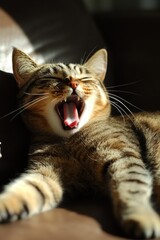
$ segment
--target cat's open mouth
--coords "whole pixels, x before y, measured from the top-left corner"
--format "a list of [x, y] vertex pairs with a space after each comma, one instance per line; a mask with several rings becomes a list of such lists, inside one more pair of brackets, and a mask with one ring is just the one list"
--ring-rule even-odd
[[72, 94], [71, 96], [66, 99], [66, 101], [59, 102], [56, 106], [56, 110], [59, 116], [63, 126], [65, 130], [67, 130], [72, 129], [77, 127], [79, 123], [81, 115], [84, 109], [84, 104], [85, 106], [83, 99], [79, 98], [76, 94]]

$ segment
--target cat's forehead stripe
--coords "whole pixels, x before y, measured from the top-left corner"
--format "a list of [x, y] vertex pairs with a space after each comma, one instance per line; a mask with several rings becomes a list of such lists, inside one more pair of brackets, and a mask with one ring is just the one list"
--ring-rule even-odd
[[61, 77], [65, 77], [64, 78], [68, 76], [76, 77], [80, 77], [78, 76], [83, 74], [87, 74], [91, 73], [87, 69], [80, 65], [74, 64], [70, 64], [66, 65], [62, 63], [57, 63], [59, 64], [52, 64], [47, 66], [43, 66], [40, 71], [40, 74], [43, 75], [47, 75], [49, 76], [54, 74], [59, 75], [59, 74], [63, 76]]

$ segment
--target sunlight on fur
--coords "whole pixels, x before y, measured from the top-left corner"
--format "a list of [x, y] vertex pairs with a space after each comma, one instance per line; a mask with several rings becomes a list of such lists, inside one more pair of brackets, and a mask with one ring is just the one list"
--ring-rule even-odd
[[[83, 64], [70, 64], [59, 63], [38, 65], [26, 54], [14, 47], [13, 54], [13, 72], [19, 88], [18, 101], [18, 108], [8, 113], [4, 117], [12, 115], [12, 119], [21, 114], [24, 122], [30, 131], [32, 138], [29, 152], [28, 169], [17, 178], [6, 186], [0, 196], [0, 222], [4, 223], [26, 218], [57, 207], [65, 198], [85, 193], [89, 196], [109, 196], [113, 206], [113, 215], [127, 238], [150, 239], [154, 237], [160, 237], [160, 219], [158, 209], [160, 202], [160, 112], [149, 113], [145, 112], [132, 113], [127, 105], [133, 105], [126, 100], [115, 95], [113, 89], [107, 90], [104, 84], [107, 68], [107, 52], [104, 48], [96, 52]], [[119, 111], [120, 115], [115, 117], [111, 115], [111, 105]]]

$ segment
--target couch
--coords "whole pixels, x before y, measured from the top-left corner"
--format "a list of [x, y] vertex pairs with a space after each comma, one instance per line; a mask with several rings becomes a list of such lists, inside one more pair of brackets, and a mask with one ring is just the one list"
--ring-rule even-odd
[[[90, 54], [98, 49], [106, 46], [106, 41], [101, 35], [95, 23], [80, 0], [55, 0], [33, 0], [22, 1], [20, 0], [1, 0], [0, 7], [0, 137], [1, 147], [0, 152], [2, 156], [0, 159], [0, 185], [3, 190], [3, 185], [10, 181], [23, 171], [27, 163], [27, 153], [30, 140], [29, 133], [22, 122], [20, 116], [11, 121], [12, 115], [3, 117], [16, 108], [16, 95], [18, 90], [12, 73], [11, 58], [12, 46], [19, 48], [32, 56], [36, 62], [41, 63], [57, 61], [74, 62], [78, 62], [87, 58]], [[117, 225], [113, 216], [109, 199], [88, 198], [75, 199], [74, 201], [62, 203], [58, 208], [51, 211], [40, 214], [29, 219], [9, 224], [0, 225], [0, 239], [11, 240], [35, 240], [50, 239], [61, 240], [72, 239], [79, 240], [86, 239], [117, 240], [124, 239], [123, 234]], [[108, 85], [113, 85], [113, 79], [111, 79]]]

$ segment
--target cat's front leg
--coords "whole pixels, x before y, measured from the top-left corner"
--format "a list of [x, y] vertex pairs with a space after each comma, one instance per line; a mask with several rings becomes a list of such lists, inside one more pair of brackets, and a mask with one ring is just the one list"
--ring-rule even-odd
[[11, 183], [6, 186], [0, 196], [0, 222], [10, 222], [29, 217], [36, 214], [49, 210], [55, 207], [59, 204], [62, 199], [63, 193], [63, 189], [59, 180], [58, 175], [54, 172], [53, 167], [46, 163], [43, 165], [37, 164], [37, 168], [32, 168]]
[[111, 193], [111, 197], [113, 202], [114, 212], [117, 219], [122, 228], [126, 235], [132, 238], [145, 239], [149, 239], [155, 237], [160, 237], [160, 219], [158, 215], [154, 209], [151, 202], [152, 188], [152, 177], [149, 172], [145, 167], [143, 161], [139, 159], [133, 157], [125, 158], [127, 157], [112, 161], [108, 168], [109, 178]]

